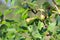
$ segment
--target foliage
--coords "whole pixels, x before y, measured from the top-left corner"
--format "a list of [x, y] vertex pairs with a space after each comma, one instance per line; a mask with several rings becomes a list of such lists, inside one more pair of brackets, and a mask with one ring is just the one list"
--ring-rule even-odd
[[[25, 1], [20, 0], [16, 1], [17, 0], [12, 0], [11, 2], [12, 6], [9, 8], [4, 10], [4, 12], [0, 11], [0, 40], [60, 40], [59, 36], [60, 38], [60, 16], [54, 7], [50, 6], [51, 5], [47, 2], [44, 2], [42, 5], [42, 7], [40, 6], [36, 3], [37, 1], [38, 0], [33, 1], [35, 0], [31, 1], [33, 2], [29, 1], [27, 3], [27, 0]], [[56, 2], [59, 6], [60, 4], [59, 5], [60, 0], [56, 0]], [[17, 5], [13, 5], [16, 4], [13, 2], [16, 2]], [[8, 0], [5, 1], [8, 2]], [[31, 14], [30, 16], [28, 15]], [[33, 14], [33, 18], [32, 16]], [[37, 14], [34, 14], [35, 13]]]

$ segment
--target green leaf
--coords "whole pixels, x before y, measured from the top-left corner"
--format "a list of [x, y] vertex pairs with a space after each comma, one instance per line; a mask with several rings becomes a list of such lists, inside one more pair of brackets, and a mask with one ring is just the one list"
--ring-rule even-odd
[[21, 25], [26, 27], [27, 25], [25, 20], [23, 20], [22, 22], [21, 20]]
[[22, 18], [24, 19], [28, 17], [28, 13], [27, 13], [29, 9], [26, 9], [22, 14]]
[[7, 31], [10, 32], [16, 32], [16, 29], [14, 28], [8, 28]]
[[57, 16], [57, 25], [60, 26], [60, 16]]
[[12, 11], [13, 10], [9, 9], [5, 11], [4, 14], [5, 15], [7, 15], [11, 13]]
[[45, 27], [44, 26], [43, 22], [39, 21], [38, 25], [38, 29], [41, 30], [43, 28], [41, 27]]
[[10, 23], [6, 22], [7, 27], [10, 28], [11, 27]]
[[6, 21], [2, 21], [2, 24], [6, 24]]
[[42, 38], [38, 31], [36, 31], [32, 33], [33, 37], [36, 38], [40, 38], [41, 39]]
[[47, 2], [46, 1], [43, 5], [44, 8], [46, 8], [51, 5]]
[[26, 19], [28, 16], [27, 12], [26, 14], [21, 17], [24, 19]]
[[48, 29], [47, 30], [52, 32], [55, 31], [56, 26], [56, 22], [53, 22], [48, 25]]
[[60, 5], [60, 0], [55, 0], [57, 5]]
[[15, 11], [15, 14], [21, 14], [26, 10], [23, 8], [20, 9]]
[[28, 28], [29, 32], [32, 32], [33, 30], [33, 25], [30, 25]]
[[14, 34], [9, 32], [8, 34], [7, 32], [7, 38], [11, 39], [15, 37], [15, 35]]
[[36, 3], [28, 3], [29, 6], [33, 9], [35, 9], [37, 5]]

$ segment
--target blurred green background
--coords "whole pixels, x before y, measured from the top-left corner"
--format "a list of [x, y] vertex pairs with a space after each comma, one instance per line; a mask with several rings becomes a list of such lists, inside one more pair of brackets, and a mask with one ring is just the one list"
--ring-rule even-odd
[[60, 40], [60, 13], [59, 15], [60, 11], [60, 0], [54, 0], [54, 2], [51, 0], [0, 0], [0, 40]]

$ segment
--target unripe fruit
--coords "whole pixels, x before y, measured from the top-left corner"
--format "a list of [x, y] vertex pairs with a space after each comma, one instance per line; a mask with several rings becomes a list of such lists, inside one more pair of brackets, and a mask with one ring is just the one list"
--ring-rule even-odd
[[36, 18], [27, 18], [26, 21], [27, 24], [31, 24], [35, 19]]
[[46, 18], [45, 17], [43, 14], [41, 14], [39, 19], [42, 21]]

